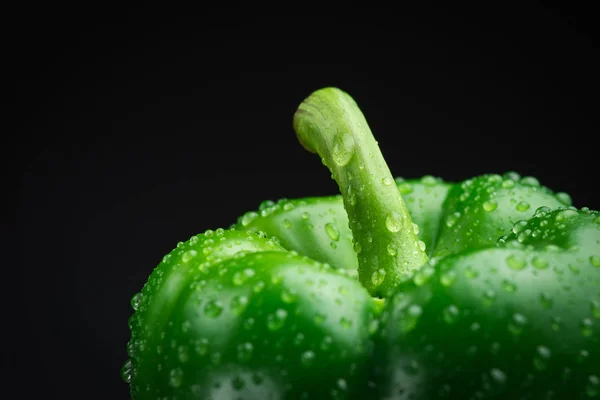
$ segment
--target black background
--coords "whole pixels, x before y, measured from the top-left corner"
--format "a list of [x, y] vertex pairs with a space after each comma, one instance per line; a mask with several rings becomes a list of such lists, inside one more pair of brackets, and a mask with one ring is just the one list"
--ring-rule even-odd
[[337, 187], [317, 157], [297, 144], [291, 121], [297, 105], [312, 91], [325, 86], [338, 86], [351, 94], [362, 109], [394, 175], [411, 178], [429, 174], [456, 181], [484, 173], [513, 171], [537, 177], [545, 186], [571, 194], [575, 206], [600, 209], [600, 198], [596, 191], [598, 146], [592, 142], [598, 132], [599, 52], [591, 8], [529, 6], [477, 9], [351, 10], [353, 15], [323, 14], [316, 4], [296, 4], [289, 10], [250, 11], [221, 9], [189, 10], [34, 8], [6, 14], [14, 25], [5, 36], [4, 63], [12, 72], [4, 77], [14, 88], [7, 99], [16, 122], [3, 138], [5, 184], [13, 202], [9, 206], [6, 258], [3, 274], [4, 315], [2, 329], [8, 336], [3, 351], [3, 367], [17, 376], [11, 380], [23, 398], [127, 398], [127, 388], [118, 373], [125, 358], [131, 295], [140, 290], [156, 263], [180, 241], [204, 230], [229, 226], [243, 212], [255, 209], [262, 200], [337, 193]]

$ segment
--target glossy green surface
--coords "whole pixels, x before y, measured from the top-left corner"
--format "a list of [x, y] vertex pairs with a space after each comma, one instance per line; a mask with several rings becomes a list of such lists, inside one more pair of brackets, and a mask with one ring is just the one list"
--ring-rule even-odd
[[132, 336], [129, 349], [131, 360], [126, 366], [125, 377], [132, 382], [132, 397], [139, 399], [168, 399], [291, 398], [304, 399], [334, 395], [343, 398], [349, 393], [358, 393], [366, 379], [366, 370], [371, 348], [370, 334], [373, 330], [375, 304], [364, 288], [353, 278], [333, 271], [331, 267], [291, 252], [284, 251], [275, 243], [259, 234], [229, 230], [221, 230], [196, 236], [176, 248], [155, 270], [141, 294], [134, 296], [133, 304], [136, 311], [131, 321]]
[[497, 248], [471, 250], [445, 258], [434, 266], [421, 269], [416, 279], [406, 282], [386, 305], [376, 345], [378, 365], [374, 374], [382, 398], [424, 400], [441, 398], [464, 399], [586, 399], [600, 397], [600, 263], [596, 262], [600, 253], [600, 213], [570, 209], [541, 211], [526, 224], [517, 224], [514, 232]]
[[[470, 249], [495, 245], [499, 237], [508, 233], [516, 222], [530, 218], [537, 208], [544, 206], [551, 208], [570, 205], [570, 198], [563, 194], [556, 195], [532, 177], [522, 177], [513, 172], [502, 175], [490, 174], [477, 177], [458, 184], [444, 182], [439, 178], [428, 176], [415, 180], [395, 179], [395, 183], [404, 200], [413, 224], [412, 229], [423, 244], [430, 257], [439, 258]], [[278, 238], [282, 246], [319, 261], [328, 263], [337, 269], [346, 269], [350, 275], [357, 275], [358, 263], [356, 252], [362, 246], [354, 244], [353, 237], [342, 201], [342, 197], [337, 196], [266, 202], [256, 211], [251, 211], [240, 217], [234, 227], [239, 230], [261, 231], [272, 237]], [[394, 259], [398, 254], [398, 249], [388, 245], [380, 256]]]
[[[348, 118], [357, 108], [337, 91], [324, 90], [326, 100], [336, 107], [303, 114], [303, 145], [328, 157], [342, 195], [262, 202], [258, 209], [240, 216], [230, 228], [207, 231], [178, 244], [153, 271], [140, 293], [132, 297], [131, 338], [127, 347], [129, 358], [122, 370], [123, 379], [130, 384], [131, 397], [138, 400], [227, 399], [354, 399], [358, 400], [509, 399], [535, 400], [600, 398], [600, 212], [573, 208], [569, 196], [541, 186], [536, 179], [512, 173], [485, 175], [455, 183], [428, 176], [416, 180], [390, 179], [381, 155], [360, 117]], [[337, 134], [352, 130], [353, 149]], [[400, 223], [391, 225], [386, 217], [395, 209]], [[317, 124], [307, 116], [321, 113]], [[359, 150], [361, 142], [368, 151]]]

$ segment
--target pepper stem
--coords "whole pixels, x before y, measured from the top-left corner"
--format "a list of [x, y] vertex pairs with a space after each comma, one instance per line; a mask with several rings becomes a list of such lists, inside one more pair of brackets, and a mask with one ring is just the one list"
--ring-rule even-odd
[[323, 162], [330, 170], [339, 187], [349, 219], [349, 226], [353, 234], [354, 246], [359, 262], [358, 272], [360, 281], [373, 296], [385, 296], [408, 274], [429, 261], [424, 249], [424, 243], [419, 241], [409, 214], [395, 182], [363, 114], [351, 96], [337, 88], [328, 87], [315, 91], [301, 103], [294, 116], [294, 129], [301, 144], [309, 151], [320, 155]]

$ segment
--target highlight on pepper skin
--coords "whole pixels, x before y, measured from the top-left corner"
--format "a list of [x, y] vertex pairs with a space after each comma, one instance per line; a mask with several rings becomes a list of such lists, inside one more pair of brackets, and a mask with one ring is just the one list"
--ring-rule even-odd
[[336, 88], [323, 88], [311, 94], [300, 104], [292, 125], [302, 145], [321, 159], [339, 186], [340, 195], [266, 201], [236, 219], [227, 227], [206, 231], [181, 242], [157, 264], [141, 291], [133, 297], [127, 360], [121, 372], [133, 399], [412, 399], [600, 399], [600, 211], [573, 207], [570, 196], [543, 186], [536, 178], [512, 172], [477, 176], [458, 183], [427, 175], [417, 179], [394, 178], [359, 107], [348, 94]]

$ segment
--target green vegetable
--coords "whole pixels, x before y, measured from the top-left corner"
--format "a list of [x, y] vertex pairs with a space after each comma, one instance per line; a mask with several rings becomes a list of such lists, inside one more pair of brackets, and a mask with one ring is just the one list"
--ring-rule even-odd
[[489, 174], [453, 184], [428, 175], [415, 181], [393, 178], [363, 116], [351, 97], [336, 88], [327, 88], [314, 92], [300, 106], [294, 117], [294, 128], [303, 147], [318, 154], [338, 184], [342, 195], [262, 202], [258, 210], [245, 213], [228, 229], [209, 230], [177, 245], [153, 271], [142, 291], [133, 297], [128, 360], [121, 371], [134, 399], [488, 399], [574, 399], [600, 397], [600, 212], [575, 208], [566, 193], [554, 193], [532, 177], [521, 177], [513, 172], [502, 175]]

